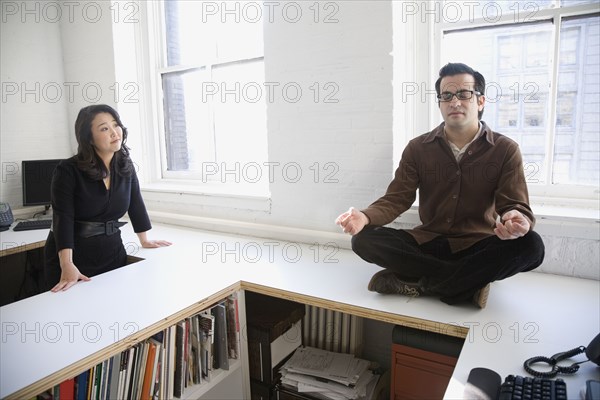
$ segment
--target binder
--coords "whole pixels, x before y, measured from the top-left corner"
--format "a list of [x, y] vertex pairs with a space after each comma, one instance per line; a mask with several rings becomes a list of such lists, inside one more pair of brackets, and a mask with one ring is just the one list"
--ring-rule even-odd
[[228, 355], [229, 351], [227, 341], [227, 331], [226, 310], [224, 302], [215, 306], [211, 309], [211, 313], [215, 318], [215, 327], [214, 331], [215, 345], [215, 354], [213, 354], [214, 368], [219, 369], [229, 370], [229, 360]]

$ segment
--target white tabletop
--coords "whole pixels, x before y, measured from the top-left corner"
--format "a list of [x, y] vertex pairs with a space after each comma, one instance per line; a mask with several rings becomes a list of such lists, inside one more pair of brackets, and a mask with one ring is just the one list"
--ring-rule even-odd
[[24, 247], [29, 247], [33, 244], [39, 244], [43, 245], [48, 235], [49, 229], [43, 229], [13, 232], [12, 228], [16, 225], [16, 222], [11, 225], [9, 230], [0, 232], [0, 255], [10, 254], [14, 252], [22, 251]]
[[[156, 224], [149, 238], [170, 240], [175, 243], [169, 248], [141, 249], [129, 225], [123, 228], [125, 245], [129, 253], [145, 260], [93, 278], [90, 282], [81, 283], [62, 293], [45, 293], [0, 308], [2, 335], [0, 355], [0, 398], [48, 376], [125, 338], [135, 340], [137, 332], [177, 314], [228, 288], [256, 288], [310, 303], [346, 310], [360, 315], [390, 322], [407, 321], [412, 326], [456, 335], [460, 331], [469, 332], [445, 398], [460, 398], [470, 369], [477, 366], [489, 367], [502, 375], [523, 374], [522, 361], [537, 354], [549, 356], [588, 343], [600, 330], [600, 282], [536, 273], [520, 274], [507, 280], [493, 283], [487, 308], [480, 310], [471, 305], [449, 306], [434, 298], [409, 299], [401, 296], [384, 296], [366, 290], [367, 281], [379, 268], [363, 261], [348, 250], [267, 239], [242, 237]], [[586, 379], [599, 378], [598, 368], [586, 362], [575, 377], [566, 378], [571, 398]], [[2, 243], [16, 240], [5, 231], [1, 237]]]

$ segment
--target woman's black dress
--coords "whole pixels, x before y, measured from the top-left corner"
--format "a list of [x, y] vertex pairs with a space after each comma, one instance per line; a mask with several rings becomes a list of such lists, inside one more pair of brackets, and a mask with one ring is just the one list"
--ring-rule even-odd
[[74, 157], [61, 162], [55, 169], [52, 184], [52, 198], [53, 218], [52, 229], [48, 236], [45, 247], [45, 270], [46, 286], [48, 290], [60, 281], [61, 271], [58, 255], [59, 250], [67, 248], [73, 249], [73, 261], [83, 275], [90, 277], [124, 266], [126, 262], [127, 257], [120, 230], [111, 235], [102, 234], [85, 238], [78, 234], [77, 221], [98, 222], [116, 221], [127, 212], [136, 233], [148, 231], [151, 225], [140, 191], [139, 183], [134, 169], [129, 177], [119, 175], [111, 164], [111, 186], [107, 190], [102, 180], [94, 181], [78, 169]]

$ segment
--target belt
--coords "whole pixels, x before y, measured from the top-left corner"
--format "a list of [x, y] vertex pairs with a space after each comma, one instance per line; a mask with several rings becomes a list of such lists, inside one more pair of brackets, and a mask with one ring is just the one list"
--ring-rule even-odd
[[75, 233], [79, 236], [86, 238], [101, 235], [105, 235], [110, 236], [118, 232], [120, 227], [125, 225], [128, 222], [121, 222], [112, 220], [104, 223], [102, 222], [75, 221]]

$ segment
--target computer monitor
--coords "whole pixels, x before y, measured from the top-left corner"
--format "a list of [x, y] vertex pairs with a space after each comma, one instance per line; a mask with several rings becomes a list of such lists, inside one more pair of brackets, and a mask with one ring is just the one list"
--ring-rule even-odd
[[22, 161], [22, 176], [23, 198], [23, 206], [34, 206], [43, 205], [49, 208], [51, 204], [51, 185], [53, 174], [55, 168], [61, 160], [59, 159], [47, 159], [45, 160], [32, 160]]

